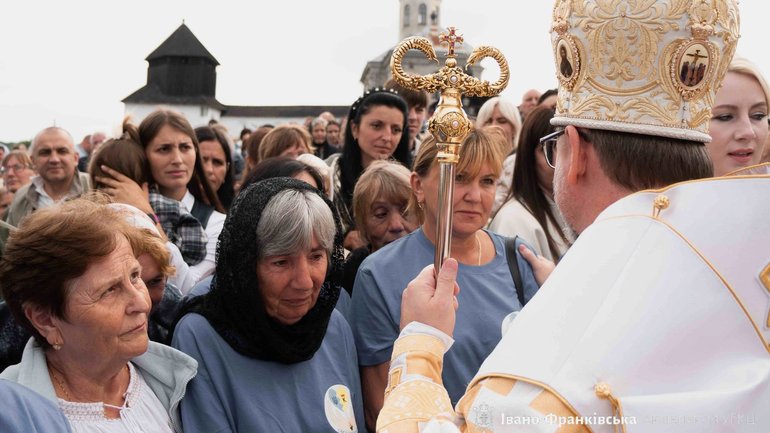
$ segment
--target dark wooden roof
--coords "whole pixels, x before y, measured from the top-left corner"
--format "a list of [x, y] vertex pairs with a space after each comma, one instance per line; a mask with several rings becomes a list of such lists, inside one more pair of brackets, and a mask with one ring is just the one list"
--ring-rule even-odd
[[215, 65], [219, 65], [219, 63], [213, 56], [195, 36], [184, 23], [178, 28], [144, 60], [150, 61], [164, 57], [199, 57], [207, 59]]
[[347, 116], [350, 106], [344, 105], [342, 106], [227, 106], [221, 115], [232, 117], [299, 117], [316, 116], [325, 111], [331, 112], [337, 118]]
[[122, 100], [123, 103], [131, 103], [161, 105], [165, 104], [174, 105], [202, 105], [221, 110], [228, 108], [218, 101], [215, 97], [205, 96], [173, 96], [165, 94], [152, 84], [148, 84], [141, 88]]

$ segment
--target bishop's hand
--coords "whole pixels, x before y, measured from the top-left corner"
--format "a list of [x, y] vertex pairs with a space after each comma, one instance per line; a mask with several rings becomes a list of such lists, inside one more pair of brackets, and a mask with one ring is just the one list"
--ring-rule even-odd
[[437, 279], [434, 275], [434, 266], [430, 265], [423, 269], [417, 277], [409, 283], [402, 295], [401, 316], [400, 324], [401, 330], [411, 322], [416, 321], [433, 327], [452, 337], [453, 333], [458, 305], [457, 296], [460, 287], [456, 284], [458, 265], [455, 259], [449, 258], [444, 261]]

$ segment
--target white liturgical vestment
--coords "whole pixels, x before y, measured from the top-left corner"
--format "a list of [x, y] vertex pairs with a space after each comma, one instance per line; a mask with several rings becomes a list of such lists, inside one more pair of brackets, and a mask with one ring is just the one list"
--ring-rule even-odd
[[499, 345], [483, 364], [453, 414], [440, 395], [440, 381], [430, 369], [440, 365], [440, 353], [423, 342], [441, 345], [439, 338], [410, 325], [394, 347], [388, 395], [377, 427], [384, 432], [422, 431], [427, 432], [580, 432], [611, 433], [728, 432], [765, 433], [770, 431], [770, 178], [767, 165], [734, 176], [679, 183], [661, 190], [636, 193], [611, 205], [583, 232], [538, 293], [508, 326]]

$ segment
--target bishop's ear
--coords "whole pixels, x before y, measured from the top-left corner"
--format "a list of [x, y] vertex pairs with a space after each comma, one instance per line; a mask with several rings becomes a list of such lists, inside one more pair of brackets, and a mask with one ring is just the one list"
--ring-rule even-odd
[[585, 175], [587, 167], [588, 149], [589, 144], [584, 135], [575, 126], [567, 125], [565, 134], [567, 142], [561, 151], [564, 153], [559, 158], [559, 164], [563, 162], [569, 164], [567, 171], [567, 182], [576, 183], [579, 179]]

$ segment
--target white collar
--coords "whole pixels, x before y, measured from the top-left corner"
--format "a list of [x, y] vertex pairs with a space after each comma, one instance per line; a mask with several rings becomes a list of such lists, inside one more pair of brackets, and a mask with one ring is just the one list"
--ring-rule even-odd
[[184, 205], [188, 212], [191, 212], [195, 202], [195, 197], [191, 194], [189, 190], [186, 190], [185, 194], [180, 202]]

